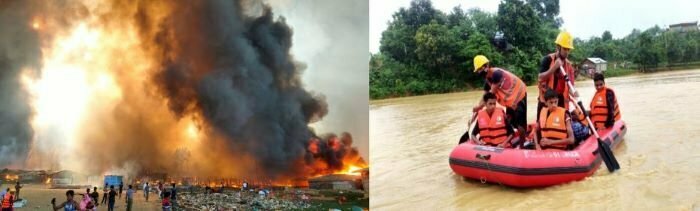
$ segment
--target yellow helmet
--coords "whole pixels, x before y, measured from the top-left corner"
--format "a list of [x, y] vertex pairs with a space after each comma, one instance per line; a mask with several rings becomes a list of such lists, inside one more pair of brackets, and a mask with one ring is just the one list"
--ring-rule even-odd
[[570, 49], [574, 49], [573, 40], [573, 38], [570, 33], [569, 33], [565, 31], [561, 31], [558, 35], [556, 39], [555, 43], [561, 46], [562, 47]]
[[474, 72], [475, 72], [485, 64], [489, 62], [489, 61], [486, 56], [480, 55], [476, 55], [478, 56], [475, 56], [473, 61], [474, 67]]

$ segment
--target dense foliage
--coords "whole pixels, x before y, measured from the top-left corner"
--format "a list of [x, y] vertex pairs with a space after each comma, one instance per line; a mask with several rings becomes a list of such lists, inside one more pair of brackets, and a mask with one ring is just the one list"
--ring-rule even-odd
[[[370, 55], [370, 95], [373, 99], [390, 97], [450, 92], [475, 88], [483, 85], [483, 80], [474, 74], [472, 60], [475, 55], [482, 54], [488, 57], [493, 65], [509, 70], [529, 84], [536, 83], [539, 63], [543, 56], [554, 51], [554, 40], [563, 21], [559, 16], [559, 0], [502, 0], [495, 14], [476, 9], [464, 11], [458, 6], [447, 14], [434, 8], [430, 0], [413, 0], [409, 8], [402, 8], [395, 12], [387, 28], [382, 34], [379, 53]], [[673, 32], [656, 26], [644, 31], [634, 30], [624, 38], [614, 40], [611, 33], [606, 31], [599, 37], [592, 37], [585, 40], [577, 38], [570, 58], [577, 65], [588, 57], [599, 57], [609, 61], [609, 68], [637, 68], [645, 70], [700, 60], [700, 32]]]

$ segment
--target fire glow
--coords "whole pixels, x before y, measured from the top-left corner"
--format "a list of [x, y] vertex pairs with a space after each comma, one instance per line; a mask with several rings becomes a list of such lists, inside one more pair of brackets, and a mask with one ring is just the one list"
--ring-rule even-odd
[[[305, 90], [299, 78], [302, 70], [290, 54], [292, 30], [283, 20], [275, 20], [271, 10], [265, 6], [261, 14], [245, 17], [242, 3], [220, 5], [216, 2], [194, 2], [187, 4], [151, 1], [136, 5], [113, 4], [108, 1], [95, 2], [70, 2], [82, 10], [78, 15], [67, 16], [71, 7], [60, 9], [49, 6], [43, 7], [25, 23], [38, 35], [41, 55], [39, 67], [25, 67], [19, 80], [29, 95], [28, 103], [32, 111], [30, 123], [34, 132], [26, 164], [31, 168], [60, 170], [65, 169], [96, 175], [115, 172], [134, 175], [146, 172], [165, 172], [176, 177], [199, 176], [214, 176], [240, 178], [270, 178], [270, 183], [325, 174], [338, 173], [360, 175], [357, 171], [367, 165], [352, 144], [352, 136], [318, 135], [308, 127], [328, 113], [324, 97]], [[199, 23], [212, 17], [221, 18], [221, 24], [204, 26]], [[192, 16], [185, 18], [177, 15], [184, 11], [192, 12]]]

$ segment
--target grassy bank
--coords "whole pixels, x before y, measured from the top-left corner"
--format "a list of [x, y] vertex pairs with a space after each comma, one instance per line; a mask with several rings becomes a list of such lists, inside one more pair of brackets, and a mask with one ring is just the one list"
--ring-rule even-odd
[[609, 69], [604, 72], [605, 78], [624, 76], [637, 73], [648, 73], [666, 71], [684, 70], [695, 69], [700, 69], [700, 62], [691, 62], [693, 63], [688, 63], [668, 64], [663, 67], [651, 68], [644, 70], [625, 68]]
[[610, 69], [606, 70], [603, 74], [606, 78], [615, 77], [624, 76], [636, 73], [639, 73], [640, 71], [636, 69], [631, 69], [620, 68], [616, 69]]
[[[603, 73], [606, 78], [626, 76], [628, 75], [637, 74], [652, 73], [666, 71], [686, 70], [695, 69], [700, 69], [700, 62], [694, 62], [692, 63], [670, 64], [661, 67], [653, 68], [649, 68], [643, 71], [639, 69], [634, 68], [622, 68], [608, 69]], [[460, 88], [455, 88], [451, 90], [447, 91], [425, 91], [418, 93], [407, 91], [400, 94], [393, 94], [380, 97], [371, 96], [371, 100], [375, 100], [395, 98], [414, 96], [426, 95], [433, 94], [440, 94], [458, 92], [465, 92], [477, 90], [481, 90], [483, 88], [480, 86], [475, 86], [475, 87], [467, 85], [466, 87]], [[585, 77], [577, 77], [577, 80], [588, 80], [591, 78]]]
[[644, 71], [645, 72], [651, 72], [666, 71], [679, 70], [696, 69], [700, 69], [700, 61], [697, 62], [681, 63], [664, 65], [663, 67], [651, 68]]

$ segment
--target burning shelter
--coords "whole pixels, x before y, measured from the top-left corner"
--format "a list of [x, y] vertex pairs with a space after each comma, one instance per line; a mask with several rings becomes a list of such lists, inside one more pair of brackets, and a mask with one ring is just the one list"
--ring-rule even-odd
[[322, 189], [343, 190], [352, 190], [357, 189], [357, 185], [356, 185], [359, 180], [359, 176], [346, 174], [330, 174], [332, 175], [327, 175], [313, 178], [309, 179], [309, 187], [312, 189]]
[[73, 171], [67, 170], [63, 170], [49, 175], [50, 180], [49, 181], [51, 188], [73, 188], [77, 185], [86, 182], [88, 178], [87, 176]]

